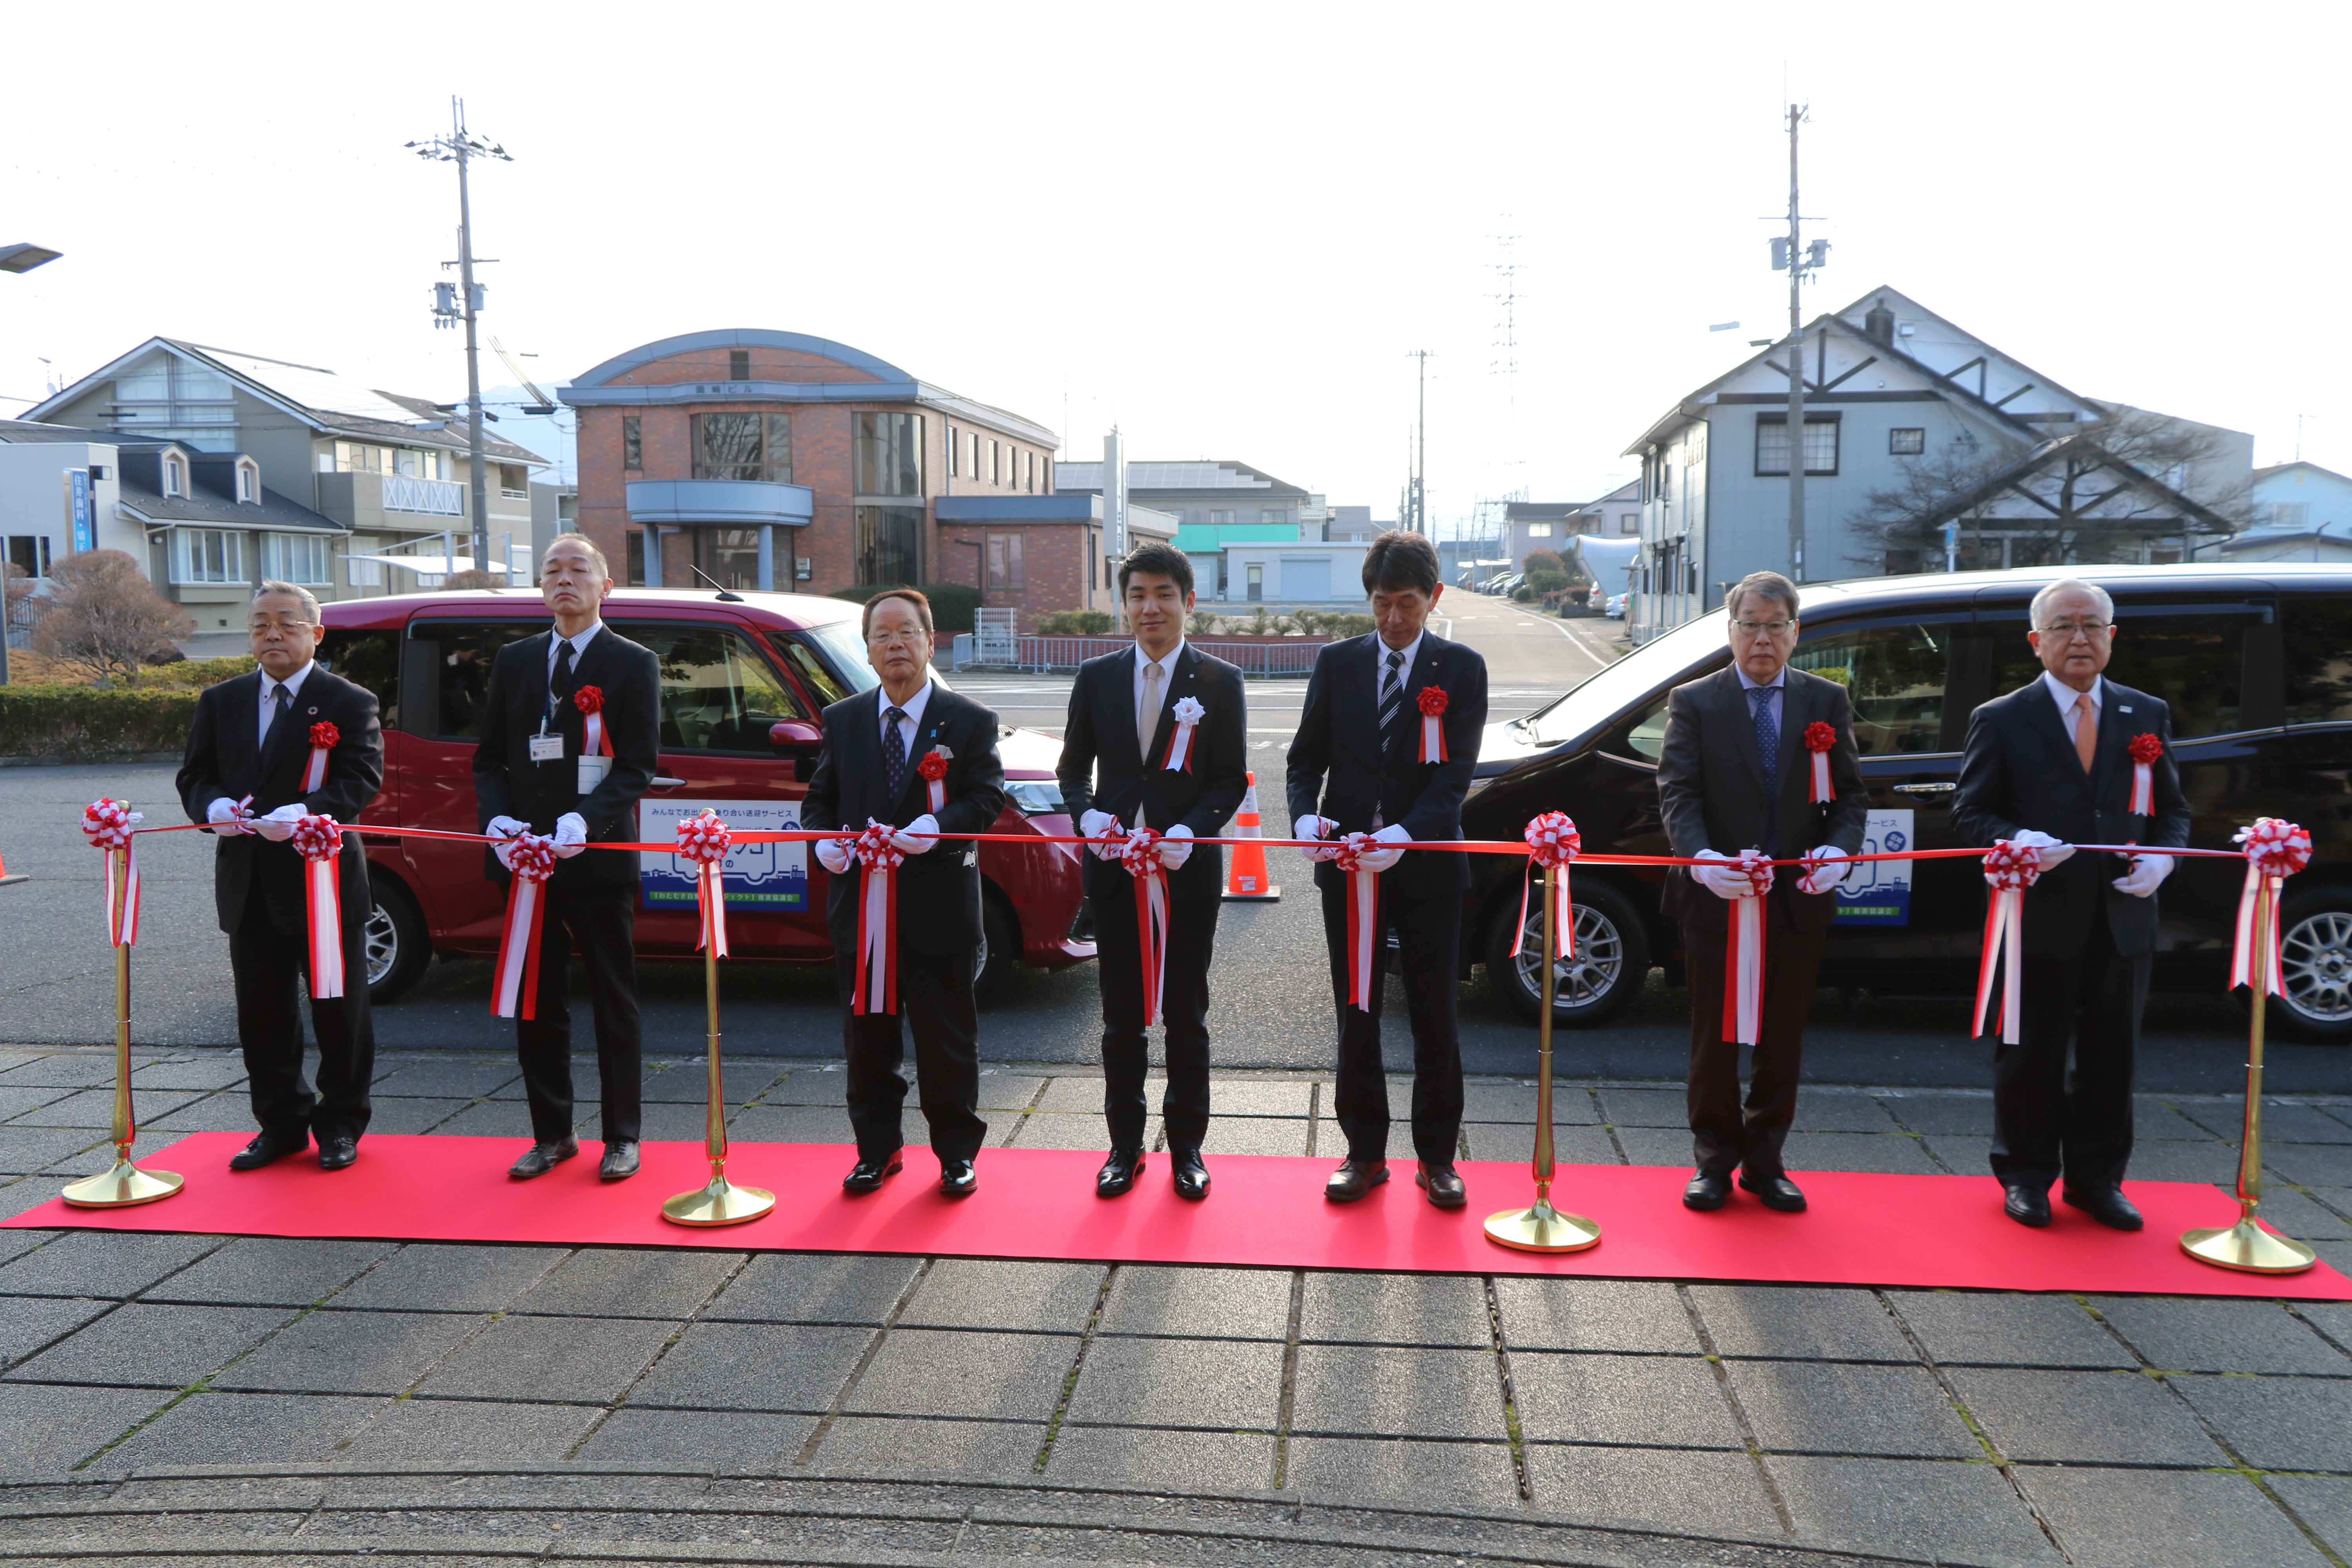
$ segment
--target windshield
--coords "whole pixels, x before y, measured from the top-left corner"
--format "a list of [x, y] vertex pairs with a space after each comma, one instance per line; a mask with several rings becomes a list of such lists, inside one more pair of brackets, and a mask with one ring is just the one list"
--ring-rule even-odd
[[1552, 704], [1521, 721], [1525, 737], [1535, 745], [1552, 746], [1570, 742], [1657, 689], [1689, 678], [1688, 672], [1712, 656], [1729, 657], [1726, 630], [1722, 616], [1711, 613], [1652, 641], [1598, 671]]
[[856, 620], [844, 620], [806, 628], [799, 635], [820, 647], [835, 679], [835, 689], [823, 700], [828, 702], [877, 687], [880, 679], [866, 658], [866, 648]]

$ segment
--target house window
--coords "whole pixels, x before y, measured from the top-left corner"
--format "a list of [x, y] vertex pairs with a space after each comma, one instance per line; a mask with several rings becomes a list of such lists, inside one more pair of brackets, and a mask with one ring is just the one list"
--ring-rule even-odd
[[737, 349], [730, 352], [729, 379], [735, 382], [748, 382], [751, 378], [749, 350]]
[[1260, 521], [1262, 525], [1277, 526], [1286, 525], [1290, 521], [1288, 511], [1281, 509], [1261, 509]]
[[1548, 521], [1528, 523], [1527, 530], [1529, 538], [1549, 538], [1553, 532], [1553, 524]]
[[625, 470], [640, 471], [643, 468], [641, 417], [636, 416], [624, 416], [622, 422], [622, 442]]
[[1034, 493], [1036, 489], [1036, 453], [1024, 451], [1023, 455], [1023, 467], [1024, 478], [1024, 488], [1028, 493]]
[[633, 587], [644, 586], [646, 580], [646, 531], [641, 529], [629, 531], [625, 536], [625, 579], [624, 585]]
[[385, 449], [362, 443], [337, 441], [335, 445], [335, 470], [346, 472], [384, 472], [387, 468]]
[[992, 438], [989, 443], [989, 482], [993, 485], [1001, 483], [1002, 445]]
[[171, 554], [174, 584], [191, 584], [242, 583], [247, 579], [242, 557], [244, 534], [238, 531], [180, 529], [173, 531]]
[[1889, 432], [1889, 455], [1920, 455], [1924, 453], [1926, 433], [1923, 427], [1894, 427]]
[[[1838, 416], [1806, 416], [1804, 429], [1804, 472], [1809, 475], [1835, 476], [1838, 472]], [[1757, 423], [1754, 472], [1758, 478], [1789, 473], [1789, 447], [1786, 415], [1759, 416]]]
[[1024, 588], [1023, 555], [1023, 535], [1019, 533], [990, 533], [985, 536], [986, 587], [992, 591], [1019, 591]]
[[793, 465], [790, 415], [782, 413], [710, 413], [690, 416], [691, 437], [695, 456], [691, 477], [698, 479], [747, 480], [792, 483]]
[[981, 477], [981, 445], [982, 437], [975, 432], [969, 437], [970, 446], [968, 472], [976, 482]]
[[[754, 528], [697, 527], [687, 530], [692, 541], [693, 563], [699, 572], [727, 590], [756, 590], [760, 588], [758, 567], [760, 530]], [[703, 579], [698, 576], [696, 585], [703, 585]]]
[[383, 586], [383, 566], [380, 563], [354, 554], [345, 557], [346, 579], [348, 585], [357, 588]]
[[25, 578], [43, 578], [48, 575], [51, 555], [51, 541], [47, 535], [13, 535], [6, 538], [6, 564], [15, 568], [16, 573]]
[[881, 586], [912, 584], [919, 580], [919, 539], [924, 510], [919, 506], [857, 506], [856, 510], [857, 584]]
[[962, 468], [960, 458], [960, 436], [954, 426], [946, 426], [946, 453], [949, 464], [948, 478], [952, 479], [961, 476]]
[[2294, 502], [2275, 502], [2266, 504], [2259, 509], [2262, 522], [2277, 528], [2300, 530], [2305, 526], [2308, 514], [2308, 503]]
[[1621, 535], [1638, 535], [1640, 525], [1639, 513], [1622, 513], [1619, 519]]
[[[919, 497], [924, 494], [922, 466], [923, 423], [920, 415], [892, 413], [859, 413], [855, 416], [856, 494]], [[861, 578], [862, 582], [898, 582], [898, 578]]]
[[1245, 568], [1245, 602], [1261, 602], [1264, 597], [1264, 565], [1259, 563], [1250, 563]]
[[331, 584], [331, 553], [328, 538], [318, 535], [264, 534], [261, 538], [261, 558], [264, 577], [306, 586], [322, 586]]
[[184, 459], [176, 456], [166, 456], [162, 466], [162, 490], [164, 497], [182, 498], [187, 494], [185, 465]]
[[237, 464], [236, 469], [236, 499], [239, 503], [259, 505], [261, 486], [257, 465], [247, 460]]
[[1208, 522], [1211, 527], [1228, 526], [1234, 525], [1236, 514], [1234, 510], [1212, 510], [1207, 512]]

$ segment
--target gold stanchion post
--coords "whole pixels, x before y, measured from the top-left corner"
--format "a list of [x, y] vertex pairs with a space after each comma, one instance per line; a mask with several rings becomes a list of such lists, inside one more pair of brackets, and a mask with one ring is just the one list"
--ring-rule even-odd
[[[669, 1198], [662, 1205], [663, 1217], [677, 1224], [700, 1226], [723, 1226], [753, 1221], [772, 1211], [776, 1199], [771, 1191], [731, 1184], [726, 1174], [728, 1149], [721, 1068], [717, 942], [715, 936], [706, 940], [708, 1104], [705, 1143], [712, 1178], [707, 1185]], [[714, 865], [704, 871], [710, 884], [709, 897], [724, 898], [723, 881]]]
[[[68, 1184], [59, 1195], [68, 1205], [91, 1208], [128, 1206], [158, 1201], [181, 1192], [185, 1180], [180, 1173], [143, 1170], [132, 1163], [130, 1152], [135, 1140], [131, 1084], [129, 946], [114, 943], [117, 1011], [116, 1028], [117, 1071], [112, 1134], [117, 1157], [110, 1171]], [[130, 892], [127, 849], [109, 849], [114, 858], [114, 897], [126, 901]], [[118, 903], [112, 924], [119, 931], [127, 911]]]
[[2254, 900], [2252, 995], [2241, 1156], [2236, 1189], [2240, 1205], [2240, 1218], [2229, 1226], [2192, 1228], [2179, 1237], [2183, 1250], [2200, 1261], [2237, 1271], [2275, 1274], [2295, 1273], [2313, 1268], [2316, 1257], [2310, 1247], [2264, 1228], [2254, 1218], [2261, 1196], [2261, 1104], [2270, 965], [2273, 946], [2272, 910], [2278, 879], [2265, 876]]
[[1591, 1219], [1556, 1210], [1548, 1198], [1554, 1173], [1552, 1105], [1552, 1041], [1556, 969], [1559, 935], [1554, 925], [1556, 867], [1547, 865], [1543, 879], [1543, 956], [1538, 1085], [1538, 1114], [1533, 1164], [1536, 1200], [1529, 1209], [1502, 1211], [1488, 1216], [1483, 1226], [1490, 1240], [1507, 1247], [1533, 1252], [1569, 1253], [1591, 1247], [1601, 1240], [1601, 1228]]

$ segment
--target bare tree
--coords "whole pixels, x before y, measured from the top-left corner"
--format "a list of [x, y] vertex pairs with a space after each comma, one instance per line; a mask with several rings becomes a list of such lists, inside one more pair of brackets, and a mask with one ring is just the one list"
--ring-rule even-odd
[[76, 553], [52, 568], [53, 605], [35, 628], [34, 645], [44, 655], [84, 668], [96, 678], [118, 677], [131, 684], [152, 657], [177, 653], [173, 638], [193, 633], [194, 618], [156, 593], [130, 554], [111, 549]]

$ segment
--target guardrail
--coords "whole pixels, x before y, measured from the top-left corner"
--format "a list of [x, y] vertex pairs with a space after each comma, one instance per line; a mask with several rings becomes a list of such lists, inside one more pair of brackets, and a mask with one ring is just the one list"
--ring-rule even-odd
[[[1036, 672], [1071, 671], [1087, 660], [1130, 647], [1131, 639], [1113, 637], [1060, 637], [1022, 636], [1015, 638], [1010, 664], [999, 659], [983, 663], [977, 658], [972, 634], [957, 634], [950, 647], [950, 668], [1006, 668]], [[1301, 677], [1311, 673], [1316, 658], [1330, 639], [1290, 638], [1268, 642], [1223, 641], [1214, 637], [1191, 638], [1193, 645], [1238, 667], [1247, 678]]]

